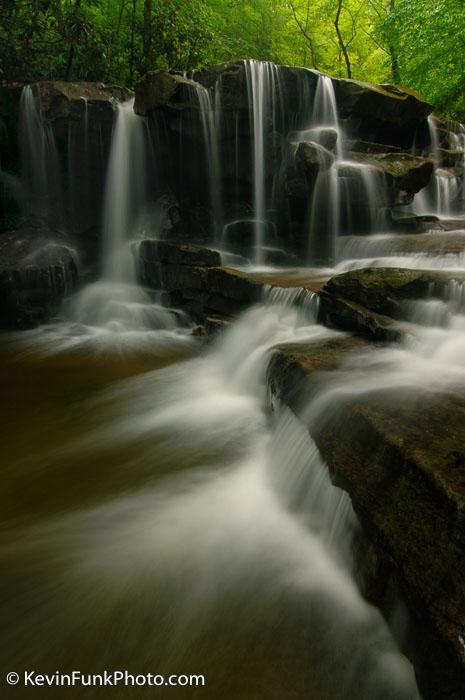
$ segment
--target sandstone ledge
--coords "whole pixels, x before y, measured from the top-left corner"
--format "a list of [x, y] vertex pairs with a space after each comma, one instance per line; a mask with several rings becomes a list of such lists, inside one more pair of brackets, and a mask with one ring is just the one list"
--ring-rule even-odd
[[[399, 397], [399, 390], [363, 394], [340, 401], [322, 421], [308, 415], [304, 409], [310, 397], [335, 376], [333, 373], [351, 351], [359, 352], [369, 345], [361, 338], [342, 336], [317, 344], [283, 346], [274, 352], [268, 370], [268, 381], [271, 391], [306, 423], [333, 477], [350, 495], [356, 511], [377, 552], [380, 561], [389, 562], [389, 569], [400, 583], [413, 619], [415, 630], [423, 638], [410, 649], [424, 698], [462, 698], [465, 681], [465, 527], [465, 460], [462, 453], [465, 440], [465, 397], [427, 393]], [[384, 593], [388, 583], [383, 580], [381, 587]], [[382, 595], [375, 602], [383, 606]]]

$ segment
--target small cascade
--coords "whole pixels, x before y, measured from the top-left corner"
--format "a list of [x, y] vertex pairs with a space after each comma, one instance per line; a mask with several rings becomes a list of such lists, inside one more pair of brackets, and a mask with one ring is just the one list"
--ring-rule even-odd
[[315, 96], [312, 117], [312, 126], [299, 134], [300, 138], [309, 138], [319, 143], [328, 138], [329, 132], [335, 132], [334, 163], [328, 170], [320, 170], [316, 177], [309, 209], [309, 237], [308, 258], [311, 263], [331, 263], [335, 258], [337, 237], [344, 232], [371, 233], [382, 230], [384, 226], [384, 209], [386, 198], [386, 183], [384, 174], [379, 168], [347, 158], [343, 151], [343, 132], [339, 123], [336, 99], [333, 83], [330, 77], [319, 73]]
[[296, 308], [302, 312], [302, 318], [310, 322], [316, 322], [318, 317], [319, 301], [318, 294], [303, 287], [279, 287], [271, 285], [265, 285], [263, 292], [263, 299], [266, 304], [281, 306], [287, 308]]
[[330, 76], [320, 73], [318, 76], [318, 80], [314, 99], [312, 121], [319, 129], [333, 129], [337, 132], [336, 149], [336, 153], [337, 159], [342, 159], [343, 154], [342, 145], [342, 131], [340, 127], [335, 93], [333, 83]]
[[264, 232], [266, 228], [269, 185], [267, 183], [267, 164], [269, 157], [270, 137], [274, 137], [277, 116], [278, 70], [273, 63], [248, 60], [245, 65], [251, 125], [253, 156], [253, 205], [255, 225], [255, 239], [254, 262], [260, 265], [263, 261], [262, 249], [265, 243]]
[[214, 243], [218, 242], [221, 234], [223, 222], [221, 183], [221, 165], [219, 143], [220, 145], [221, 113], [221, 86], [216, 83], [213, 99], [209, 90], [198, 83], [192, 82], [198, 99], [204, 141], [209, 183], [209, 191], [212, 214], [212, 239]]
[[23, 180], [30, 192], [30, 201], [33, 213], [41, 217], [60, 224], [64, 218], [59, 158], [51, 125], [44, 119], [41, 112], [39, 95], [35, 95], [31, 85], [26, 85], [21, 92], [19, 115], [19, 127], [21, 150], [21, 167]]
[[435, 285], [430, 285], [429, 293], [426, 298], [409, 301], [404, 304], [405, 316], [410, 322], [429, 327], [439, 327], [447, 329], [465, 330], [465, 283], [452, 279], [445, 284]]
[[460, 204], [460, 197], [462, 185], [462, 181], [447, 169], [440, 167], [441, 161], [440, 141], [435, 116], [431, 115], [427, 118], [430, 143], [429, 152], [435, 163], [435, 167], [434, 176], [429, 185], [418, 193], [415, 197], [415, 208], [418, 214], [423, 215], [434, 215], [447, 218], [453, 216], [458, 213], [457, 209]]

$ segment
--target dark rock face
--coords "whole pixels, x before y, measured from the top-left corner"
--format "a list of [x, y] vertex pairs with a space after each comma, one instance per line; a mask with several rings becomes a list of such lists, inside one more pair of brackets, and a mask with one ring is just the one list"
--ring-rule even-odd
[[142, 241], [140, 245], [140, 254], [141, 258], [147, 261], [178, 265], [195, 266], [212, 267], [221, 265], [221, 258], [219, 252], [193, 245], [183, 244], [175, 244], [165, 241], [151, 240], [147, 239]]
[[[131, 92], [124, 88], [96, 83], [67, 83], [59, 81], [43, 81], [32, 84], [31, 89], [39, 118], [35, 130], [43, 124], [44, 133], [50, 141], [44, 154], [45, 161], [35, 168], [44, 169], [53, 184], [53, 190], [47, 191], [47, 198], [38, 199], [29, 180], [32, 154], [27, 152], [27, 139], [23, 131], [24, 125], [20, 107], [24, 85], [5, 81], [0, 86], [0, 118], [3, 122], [5, 138], [0, 138], [1, 169], [0, 174], [0, 230], [9, 231], [40, 216], [52, 228], [59, 228], [75, 236], [81, 252], [90, 264], [95, 265], [99, 243], [98, 239], [107, 162], [116, 103], [131, 98]], [[32, 139], [32, 146], [39, 144], [42, 138], [38, 132]]]
[[[209, 169], [205, 129], [205, 113], [202, 118], [198, 84], [208, 91], [211, 102], [221, 106], [215, 113], [219, 141], [217, 145], [221, 173], [216, 173], [223, 212], [223, 222], [242, 221], [253, 217], [253, 128], [249, 100], [246, 62], [240, 61], [209, 67], [189, 74], [189, 78], [174, 72], [154, 71], [147, 74], [136, 88], [136, 112], [149, 116], [153, 136], [162, 146], [161, 162], [167, 165], [162, 178], [179, 203], [180, 221], [170, 234], [178, 240], [188, 240], [209, 245], [214, 239], [214, 219], [207, 178], [198, 180], [198, 163], [207, 174]], [[268, 201], [273, 190], [274, 201], [266, 210], [266, 225], [271, 222], [279, 231], [279, 246], [300, 257], [308, 253], [308, 219], [317, 176], [332, 166], [338, 135], [337, 130], [313, 124], [308, 107], [312, 105], [319, 77], [316, 71], [278, 65], [269, 98], [275, 105], [274, 114], [265, 110], [269, 123], [264, 124], [264, 186]], [[388, 86], [377, 86], [351, 81], [333, 79], [340, 116], [348, 141], [343, 145], [357, 163], [373, 166], [386, 180], [386, 194], [373, 206], [381, 208], [410, 203], [414, 194], [428, 183], [433, 170], [433, 162], [404, 152], [412, 146], [416, 131], [423, 129], [427, 138], [426, 118], [433, 108], [407, 91]], [[366, 192], [359, 174], [341, 167], [342, 190], [350, 192], [351, 210], [340, 221], [343, 233], [354, 233], [370, 227], [371, 215], [367, 213]], [[174, 174], [168, 165], [174, 163], [178, 164]]]
[[295, 157], [297, 168], [304, 176], [307, 179], [312, 179], [320, 172], [324, 172], [330, 168], [334, 161], [334, 156], [325, 148], [317, 143], [309, 141], [299, 142], [296, 150]]
[[28, 228], [9, 234], [5, 234], [0, 237], [0, 327], [30, 328], [45, 322], [57, 311], [64, 297], [71, 293], [77, 284], [78, 274], [74, 251], [52, 233]]
[[421, 100], [412, 93], [393, 86], [385, 85], [373, 85], [352, 80], [333, 80], [335, 87], [338, 107], [342, 117], [349, 120], [349, 125], [353, 131], [357, 130], [362, 137], [368, 140], [391, 144], [407, 148], [412, 145], [414, 132], [424, 121], [433, 110], [433, 106]]
[[[137, 253], [139, 273], [141, 281], [144, 285], [169, 292], [171, 303], [182, 308], [199, 322], [208, 326], [207, 317], [214, 317], [229, 321], [239, 313], [251, 305], [262, 300], [265, 286], [285, 288], [301, 288], [310, 292], [319, 291], [326, 280], [324, 276], [310, 278], [291, 271], [285, 271], [277, 273], [248, 273], [228, 268], [220, 267], [220, 258], [218, 252], [196, 246], [147, 240], [141, 243]], [[223, 325], [218, 321], [213, 325], [217, 329]]]
[[[325, 414], [325, 420], [309, 419], [305, 411], [308, 397], [324, 389], [323, 383], [344, 382], [344, 359], [353, 352], [364, 352], [368, 345], [360, 338], [340, 337], [319, 344], [284, 346], [275, 352], [268, 369], [268, 382], [273, 393], [294, 410], [307, 425], [335, 481], [347, 491], [377, 553], [380, 570], [395, 578], [409, 604], [416, 641], [407, 651], [414, 662], [421, 692], [428, 699], [450, 698], [457, 700], [462, 697], [465, 684], [465, 659], [463, 643], [465, 620], [464, 562], [463, 551], [465, 544], [462, 516], [465, 500], [461, 446], [465, 441], [464, 397], [407, 391], [399, 400], [399, 391], [369, 392], [346, 398]], [[377, 604], [383, 605], [383, 596], [388, 595], [388, 579], [378, 582]]]

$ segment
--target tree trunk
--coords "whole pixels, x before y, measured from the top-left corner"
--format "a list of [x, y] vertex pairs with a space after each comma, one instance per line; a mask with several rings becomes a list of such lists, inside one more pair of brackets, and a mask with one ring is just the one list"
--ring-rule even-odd
[[144, 0], [144, 17], [143, 40], [143, 47], [144, 55], [143, 64], [146, 71], [152, 67], [152, 22], [153, 0]]
[[344, 42], [339, 26], [339, 21], [342, 9], [342, 0], [338, 0], [338, 7], [335, 20], [334, 21], [334, 25], [338, 39], [339, 45], [345, 61], [346, 66], [347, 76], [349, 79], [352, 77], [351, 70], [351, 66], [347, 48]]
[[[65, 73], [65, 79], [67, 82], [70, 78], [72, 67], [73, 62], [75, 54], [75, 43], [76, 42], [72, 41], [69, 46], [68, 56], [67, 61]], [[80, 9], [81, 4], [81, 0], [76, 0], [74, 8], [75, 11]]]
[[132, 87], [133, 84], [134, 67], [135, 57], [135, 32], [136, 14], [136, 10], [137, 0], [132, 0], [132, 12], [131, 29], [130, 52], [129, 75], [129, 82]]

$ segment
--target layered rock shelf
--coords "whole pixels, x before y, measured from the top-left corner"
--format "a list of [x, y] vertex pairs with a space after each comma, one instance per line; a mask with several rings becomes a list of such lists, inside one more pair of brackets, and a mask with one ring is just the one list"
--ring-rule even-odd
[[[379, 390], [357, 396], [341, 390], [350, 377], [343, 365], [354, 355], [367, 350], [369, 343], [361, 338], [343, 336], [320, 344], [284, 346], [274, 353], [268, 369], [268, 382], [273, 394], [292, 409], [307, 426], [330, 470], [334, 480], [350, 494], [353, 504], [374, 546], [376, 563], [368, 561], [367, 550], [361, 555], [359, 564], [365, 575], [364, 586], [378, 605], [388, 607], [390, 587], [399, 586], [412, 614], [414, 643], [408, 650], [417, 666], [421, 689], [428, 698], [460, 698], [465, 682], [465, 659], [464, 522], [465, 492], [463, 446], [465, 442], [465, 393], [441, 394], [409, 388], [403, 392], [398, 388]], [[340, 381], [340, 401], [322, 419], [309, 415], [308, 400], [330, 389]]]

